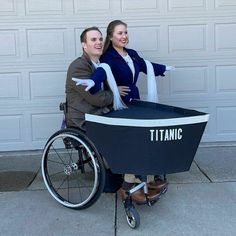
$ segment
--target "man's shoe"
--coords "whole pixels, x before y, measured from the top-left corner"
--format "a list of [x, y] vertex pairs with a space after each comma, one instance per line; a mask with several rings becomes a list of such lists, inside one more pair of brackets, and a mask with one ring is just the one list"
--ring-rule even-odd
[[148, 183], [148, 189], [153, 190], [160, 190], [166, 187], [167, 187], [168, 183], [168, 181], [166, 180], [159, 179], [156, 181], [152, 181]]

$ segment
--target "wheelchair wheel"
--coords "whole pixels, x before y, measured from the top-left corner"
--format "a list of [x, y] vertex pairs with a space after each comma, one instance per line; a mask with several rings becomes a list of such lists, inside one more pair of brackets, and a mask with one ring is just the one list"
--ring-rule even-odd
[[43, 153], [41, 167], [42, 165], [42, 175], [46, 186], [49, 192], [56, 201], [67, 207], [75, 209], [83, 209], [88, 207], [95, 203], [103, 191], [105, 180], [105, 170], [101, 156], [93, 144], [83, 133], [76, 129], [65, 129], [57, 132], [51, 136], [45, 146]]
[[126, 213], [126, 217], [128, 225], [133, 229], [138, 227], [140, 224], [140, 218], [139, 214], [135, 208], [135, 207], [132, 206], [132, 207], [125, 209]]

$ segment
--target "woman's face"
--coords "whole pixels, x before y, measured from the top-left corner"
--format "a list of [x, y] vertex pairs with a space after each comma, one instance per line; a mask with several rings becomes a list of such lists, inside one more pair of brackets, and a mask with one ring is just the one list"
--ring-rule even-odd
[[113, 47], [118, 48], [122, 48], [126, 46], [128, 42], [128, 36], [127, 27], [123, 25], [117, 25], [114, 29], [114, 31], [110, 39], [112, 42]]

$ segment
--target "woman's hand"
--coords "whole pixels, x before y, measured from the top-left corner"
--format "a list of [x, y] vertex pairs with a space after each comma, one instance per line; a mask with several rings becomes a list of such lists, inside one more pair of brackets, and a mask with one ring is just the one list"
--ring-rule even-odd
[[174, 66], [166, 65], [166, 71], [176, 70], [175, 69], [175, 67]]
[[118, 89], [121, 96], [125, 96], [128, 95], [131, 90], [130, 89], [128, 86], [118, 86]]
[[95, 82], [93, 80], [89, 79], [84, 79], [72, 78], [73, 81], [75, 81], [77, 86], [80, 85], [86, 86], [85, 91], [87, 91], [95, 85]]

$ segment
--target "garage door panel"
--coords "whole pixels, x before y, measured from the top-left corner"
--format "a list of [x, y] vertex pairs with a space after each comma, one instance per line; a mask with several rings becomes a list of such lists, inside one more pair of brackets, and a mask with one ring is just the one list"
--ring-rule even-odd
[[216, 9], [223, 9], [227, 10], [228, 8], [228, 10], [234, 8], [236, 8], [236, 4], [235, 0], [215, 0], [215, 5]]
[[6, 57], [15, 58], [19, 56], [19, 34], [18, 30], [0, 30], [0, 59], [5, 59]]
[[66, 29], [56, 28], [52, 29], [28, 29], [27, 31], [28, 51], [28, 55], [30, 58], [35, 57], [44, 57], [48, 59], [49, 56], [51, 60], [54, 56], [55, 59], [59, 57], [66, 57], [68, 54], [67, 47], [68, 43], [66, 35]]
[[229, 49], [232, 53], [232, 49], [235, 53], [236, 51], [236, 23], [219, 23], [215, 25], [215, 33], [216, 47], [216, 51], [229, 51]]
[[216, 68], [216, 92], [222, 94], [222, 93], [226, 95], [228, 94], [232, 94], [235, 95], [236, 93], [236, 81], [235, 77], [236, 73], [236, 64], [234, 65], [217, 65]]
[[111, 0], [101, 0], [97, 1], [87, 0], [73, 0], [75, 8], [74, 7], [74, 11], [77, 15], [78, 14], [85, 12], [92, 12], [96, 11], [99, 15], [100, 12], [109, 12], [111, 9], [112, 11], [110, 3], [111, 5]]
[[38, 114], [31, 114], [32, 132], [32, 141], [47, 140], [55, 131], [60, 129], [62, 120], [63, 117], [61, 113], [42, 113]]
[[20, 141], [23, 142], [23, 136], [22, 132], [23, 124], [23, 116], [22, 114], [18, 114], [10, 115], [10, 114], [8, 115], [0, 116], [0, 134], [1, 132], [0, 139], [0, 143]]
[[207, 94], [208, 90], [207, 83], [208, 76], [207, 75], [207, 67], [177, 67], [175, 71], [172, 72], [171, 77], [170, 90], [171, 96], [180, 95], [185, 95], [187, 94], [191, 96], [191, 95], [202, 94]]
[[21, 73], [0, 73], [0, 99], [3, 100], [3, 98], [5, 102], [9, 100], [17, 100], [22, 99], [22, 78]]
[[41, 99], [56, 98], [60, 98], [58, 97], [64, 98], [65, 90], [65, 85], [66, 71], [33, 71], [35, 72], [30, 72], [29, 76], [30, 82], [30, 89], [31, 99], [34, 100]]
[[169, 53], [189, 53], [190, 51], [199, 52], [205, 51], [207, 50], [206, 46], [207, 44], [206, 29], [207, 25], [197, 24], [189, 24], [187, 25], [173, 25], [169, 26], [169, 33], [168, 37], [169, 41]]
[[[160, 27], [156, 26], [157, 27], [139, 27], [137, 31], [137, 27], [129, 27], [129, 36], [130, 38], [134, 38], [136, 40], [132, 40], [129, 44], [129, 47], [132, 48], [138, 48], [140, 52], [141, 50], [142, 52], [149, 51], [156, 51], [158, 54], [160, 50], [160, 44], [159, 46], [160, 40]], [[142, 32], [142, 34], [139, 33]]]
[[222, 134], [220, 135], [227, 134], [236, 134], [236, 122], [232, 122], [232, 121], [236, 121], [236, 106], [222, 106], [224, 107], [219, 106], [215, 109], [217, 109], [217, 134]]
[[168, 7], [169, 11], [181, 11], [186, 10], [190, 11], [199, 10], [206, 10], [206, 0], [190, 0], [192, 1], [186, 0], [168, 0]]
[[4, 0], [0, 0], [0, 7], [1, 5], [0, 11], [0, 15], [15, 15], [17, 14], [16, 9], [16, 0], [7, 0], [9, 1]]
[[26, 4], [26, 15], [45, 14], [55, 15], [55, 14], [59, 15], [65, 13], [64, 0], [49, 0], [51, 1], [45, 0], [25, 0]]
[[126, 0], [121, 0], [122, 8], [122, 12], [126, 13], [127, 12], [137, 11], [142, 12], [152, 11], [156, 12], [160, 12], [159, 3], [160, 5], [160, 0], [149, 0], [148, 5], [147, 2], [140, 0], [132, 0], [134, 1]]

